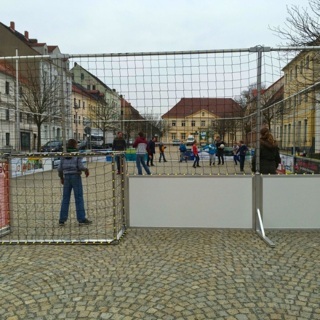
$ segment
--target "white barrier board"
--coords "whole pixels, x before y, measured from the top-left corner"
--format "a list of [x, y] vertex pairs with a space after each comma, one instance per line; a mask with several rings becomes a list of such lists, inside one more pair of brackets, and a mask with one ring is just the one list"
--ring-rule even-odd
[[211, 228], [228, 228], [251, 229], [253, 224], [252, 191], [252, 176], [228, 176], [196, 177], [183, 177], [171, 176], [167, 177], [159, 176], [134, 176], [128, 178], [129, 190], [129, 225], [132, 227], [188, 227]]
[[263, 215], [264, 227], [271, 229], [275, 228], [284, 229], [315, 229], [320, 228], [320, 211], [319, 207], [320, 191], [320, 179], [319, 175], [300, 176], [267, 176], [263, 177]]

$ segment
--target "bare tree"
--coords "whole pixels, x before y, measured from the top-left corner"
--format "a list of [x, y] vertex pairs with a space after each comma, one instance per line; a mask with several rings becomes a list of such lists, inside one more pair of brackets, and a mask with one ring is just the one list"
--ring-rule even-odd
[[270, 30], [274, 32], [280, 39], [284, 40], [286, 45], [293, 46], [303, 46], [318, 45], [320, 36], [320, 0], [309, 0], [309, 7], [302, 7], [295, 5], [287, 6], [287, 13], [288, 15], [284, 24], [284, 26], [270, 27]]
[[42, 124], [51, 121], [61, 121], [61, 108], [59, 102], [59, 94], [60, 90], [58, 77], [51, 77], [48, 73], [41, 69], [38, 74], [30, 69], [27, 70], [27, 75], [26, 80], [23, 85], [23, 88], [20, 93], [22, 104], [26, 107], [26, 111], [30, 112], [37, 127], [37, 151], [40, 151], [41, 145], [41, 128]]
[[144, 130], [146, 135], [151, 138], [151, 137], [155, 135], [160, 136], [164, 128], [163, 120], [158, 118], [156, 115], [152, 114], [146, 114], [142, 117], [146, 120], [145, 123], [145, 128]]
[[106, 141], [106, 133], [109, 131], [115, 132], [118, 128], [118, 120], [119, 114], [118, 109], [115, 105], [111, 105], [105, 100], [103, 96], [97, 98], [97, 104], [90, 110], [91, 124], [93, 128], [97, 128], [101, 130], [103, 134], [103, 145]]

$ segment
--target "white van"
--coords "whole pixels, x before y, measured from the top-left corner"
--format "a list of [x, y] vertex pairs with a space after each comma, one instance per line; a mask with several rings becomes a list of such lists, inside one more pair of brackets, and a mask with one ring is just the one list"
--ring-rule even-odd
[[193, 145], [193, 144], [195, 140], [193, 135], [189, 135], [186, 141], [186, 145], [188, 146]]

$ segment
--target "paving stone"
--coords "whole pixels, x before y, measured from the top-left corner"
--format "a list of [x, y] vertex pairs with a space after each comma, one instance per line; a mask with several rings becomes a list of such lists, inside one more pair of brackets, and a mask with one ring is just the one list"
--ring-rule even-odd
[[320, 235], [318, 231], [267, 231], [267, 235], [277, 245], [272, 250], [251, 230], [234, 230], [142, 228], [132, 228], [127, 231], [126, 235], [118, 245], [112, 246], [78, 245], [5, 245], [0, 248], [0, 299], [1, 303], [0, 319], [7, 320], [96, 319], [147, 320], [199, 320], [203, 319], [256, 320], [268, 319], [295, 320], [320, 319], [320, 284], [319, 280], [320, 268]]

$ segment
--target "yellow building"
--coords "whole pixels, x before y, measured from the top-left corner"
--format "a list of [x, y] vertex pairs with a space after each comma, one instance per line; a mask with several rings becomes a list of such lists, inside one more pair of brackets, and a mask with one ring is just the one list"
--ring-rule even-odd
[[164, 123], [163, 141], [169, 143], [175, 139], [186, 140], [190, 134], [201, 143], [211, 142], [216, 135], [220, 135], [225, 142], [230, 145], [234, 142], [243, 138], [242, 121], [240, 118], [242, 115], [242, 109], [240, 105], [231, 98], [182, 98], [178, 103], [162, 116]]
[[91, 93], [91, 92], [80, 85], [73, 82], [72, 89], [72, 96], [73, 118], [72, 124], [73, 138], [76, 140], [85, 140], [87, 136], [85, 129], [86, 127], [90, 127], [91, 110], [96, 108], [98, 101], [97, 97]]
[[305, 151], [308, 153], [320, 153], [320, 129], [318, 105], [319, 104], [316, 93], [320, 74], [319, 65], [319, 53], [316, 51], [303, 51], [299, 54], [283, 68], [284, 74], [284, 98], [283, 123], [280, 129], [282, 132], [282, 143], [283, 147], [288, 149], [293, 147], [298, 151]]

